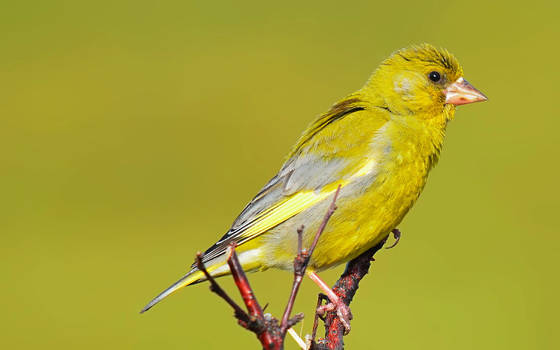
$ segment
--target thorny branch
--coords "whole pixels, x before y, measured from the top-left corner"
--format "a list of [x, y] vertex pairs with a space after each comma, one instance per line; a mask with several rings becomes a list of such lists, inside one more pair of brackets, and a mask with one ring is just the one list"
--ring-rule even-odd
[[197, 266], [209, 281], [211, 290], [225, 300], [234, 310], [234, 314], [240, 325], [256, 334], [264, 349], [271, 350], [283, 349], [284, 340], [288, 329], [303, 319], [303, 314], [296, 314], [293, 318], [289, 318], [306, 269], [314, 249], [330, 218], [336, 209], [336, 201], [340, 191], [340, 185], [336, 191], [331, 204], [319, 228], [309, 249], [302, 248], [303, 226], [298, 231], [298, 253], [294, 261], [294, 280], [290, 296], [280, 326], [278, 320], [271, 316], [265, 315], [257, 300], [235, 252], [235, 244], [230, 245], [227, 254], [227, 262], [236, 285], [244, 301], [248, 313], [243, 310], [217, 283], [207, 270], [202, 261], [202, 254], [197, 253]]
[[[287, 332], [295, 333], [289, 329], [303, 319], [303, 314], [299, 313], [290, 318], [296, 297], [312, 254], [329, 220], [336, 209], [336, 203], [340, 190], [339, 186], [316, 234], [311, 245], [308, 249], [303, 247], [303, 225], [297, 230], [298, 240], [298, 253], [294, 260], [294, 278], [290, 295], [288, 302], [280, 322], [269, 314], [264, 314], [263, 310], [257, 300], [235, 252], [235, 244], [230, 245], [227, 252], [227, 261], [236, 285], [243, 299], [247, 311], [237, 304], [217, 283], [204, 266], [201, 253], [197, 254], [196, 261], [198, 269], [202, 271], [210, 284], [210, 290], [222, 298], [233, 308], [235, 317], [240, 325], [256, 334], [264, 350], [282, 350]], [[346, 269], [332, 289], [343, 301], [348, 306], [357, 291], [360, 281], [367, 273], [375, 252], [381, 248], [386, 241], [385, 240], [348, 263]], [[344, 331], [343, 326], [337, 315], [336, 311], [331, 311], [321, 318], [316, 312], [311, 339], [308, 343], [308, 349], [320, 350], [329, 349], [343, 349], [343, 339]], [[319, 318], [325, 322], [325, 337], [315, 341]], [[321, 306], [323, 301], [329, 301], [325, 295], [319, 294], [317, 307]], [[397, 242], [400, 237], [400, 233], [396, 228], [393, 232]], [[301, 339], [298, 343], [302, 343]]]

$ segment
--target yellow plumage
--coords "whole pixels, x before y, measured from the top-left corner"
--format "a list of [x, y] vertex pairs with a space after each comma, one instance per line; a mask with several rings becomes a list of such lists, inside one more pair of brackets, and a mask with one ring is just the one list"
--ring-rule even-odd
[[[336, 211], [320, 239], [309, 265], [312, 270], [322, 270], [350, 260], [384, 239], [400, 222], [419, 196], [426, 182], [429, 171], [437, 162], [444, 138], [447, 122], [453, 118], [456, 105], [484, 100], [484, 96], [462, 78], [462, 70], [455, 58], [446, 51], [423, 45], [397, 51], [382, 63], [363, 88], [334, 105], [329, 111], [315, 120], [303, 134], [290, 153], [280, 171], [247, 206], [223, 238], [205, 252], [204, 260], [211, 275], [220, 276], [229, 272], [224, 256], [228, 243], [235, 242], [241, 263], [246, 270], [264, 270], [268, 268], [291, 269], [297, 246], [296, 228], [305, 224], [304, 244], [309, 245], [337, 187], [341, 188]], [[194, 267], [188, 274], [153, 300], [143, 311], [182, 287], [203, 280], [203, 274]]]

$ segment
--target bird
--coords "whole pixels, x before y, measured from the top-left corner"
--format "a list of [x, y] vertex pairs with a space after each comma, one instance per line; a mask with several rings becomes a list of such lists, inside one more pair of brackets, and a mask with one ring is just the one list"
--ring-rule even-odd
[[[296, 232], [303, 224], [302, 242], [309, 246], [334, 195], [338, 190], [337, 209], [322, 234], [310, 259], [306, 273], [328, 296], [347, 330], [349, 329], [350, 310], [319, 277], [318, 272], [351, 260], [382, 241], [394, 230], [417, 200], [425, 185], [430, 171], [438, 161], [443, 144], [447, 125], [453, 119], [457, 106], [487, 100], [486, 96], [463, 78], [463, 70], [455, 56], [444, 49], [427, 44], [408, 46], [394, 52], [380, 64], [362, 88], [340, 100], [325, 113], [313, 120], [290, 151], [279, 171], [245, 207], [227, 232], [203, 254], [203, 262], [211, 276], [218, 277], [231, 273], [225, 258], [228, 246], [235, 244], [240, 263], [245, 271], [264, 271], [270, 268], [293, 270], [293, 260], [298, 252], [298, 238]], [[188, 273], [157, 296], [143, 308], [144, 312], [183, 287], [204, 281], [204, 274], [194, 263]]]

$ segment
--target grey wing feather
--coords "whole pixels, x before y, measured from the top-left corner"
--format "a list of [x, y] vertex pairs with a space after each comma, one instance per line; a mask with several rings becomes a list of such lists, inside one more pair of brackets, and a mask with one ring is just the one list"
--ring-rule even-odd
[[[307, 131], [303, 134], [293, 155], [282, 167], [276, 176], [272, 178], [246, 207], [234, 222], [230, 230], [214, 245], [206, 251], [204, 260], [208, 261], [224, 253], [230, 243], [235, 242], [239, 244], [244, 242], [243, 232], [255, 222], [264, 211], [270, 208], [287, 196], [291, 196], [301, 190], [317, 190], [330, 183], [347, 164], [344, 159], [336, 157], [336, 148], [323, 148], [321, 156], [304, 151], [317, 146], [322, 143], [329, 142], [327, 137], [314, 140], [314, 136], [333, 123], [343, 119], [349, 115], [366, 109], [359, 96], [350, 96], [336, 104], [326, 113], [315, 120]], [[338, 137], [334, 134], [330, 138]]]
[[250, 227], [254, 220], [258, 218], [260, 213], [268, 209], [283, 199], [284, 197], [292, 195], [303, 189], [316, 190], [331, 182], [334, 176], [338, 174], [346, 165], [348, 161], [338, 158], [332, 158], [326, 161], [319, 157], [312, 155], [307, 155], [303, 156], [295, 156], [286, 162], [276, 176], [271, 179], [244, 209], [234, 222], [229, 231], [215, 244], [206, 251], [203, 258], [204, 262], [211, 260], [225, 253], [226, 249], [232, 242], [239, 243], [243, 242], [241, 235], [246, 228]]

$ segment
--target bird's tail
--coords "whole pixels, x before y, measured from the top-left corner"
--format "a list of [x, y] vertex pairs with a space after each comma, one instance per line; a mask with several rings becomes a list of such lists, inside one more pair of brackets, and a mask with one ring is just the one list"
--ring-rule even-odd
[[204, 280], [204, 273], [197, 269], [193, 269], [188, 273], [157, 296], [144, 307], [139, 313], [143, 313], [148, 310], [161, 301], [165, 298], [182, 288], [197, 282]]
[[[157, 296], [144, 307], [139, 313], [143, 313], [151, 308], [165, 298], [186, 286], [202, 282], [206, 280], [205, 274], [195, 267], [188, 273]], [[215, 278], [230, 274], [230, 270], [225, 258], [226, 257], [222, 255], [204, 263], [208, 273]], [[242, 252], [239, 256], [239, 260], [245, 272], [249, 272], [257, 270], [261, 267], [260, 261], [255, 259], [255, 254], [254, 253], [246, 255]]]

